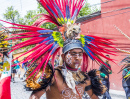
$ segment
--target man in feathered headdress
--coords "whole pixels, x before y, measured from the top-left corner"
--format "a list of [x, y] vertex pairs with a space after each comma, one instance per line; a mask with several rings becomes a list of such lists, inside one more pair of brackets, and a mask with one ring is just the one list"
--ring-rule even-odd
[[[82, 72], [82, 71], [78, 69], [82, 64], [83, 60], [83, 54], [84, 52], [82, 44], [79, 40], [72, 39], [74, 40], [67, 40], [64, 44], [62, 52], [63, 52], [62, 57], [63, 61], [63, 65], [55, 68], [55, 75], [53, 75], [57, 78], [52, 77], [50, 84], [44, 89], [37, 91], [33, 91], [32, 95], [31, 95], [30, 99], [34, 99], [35, 96], [35, 99], [40, 99], [40, 98], [46, 91], [46, 95], [47, 99], [67, 99], [82, 99], [82, 94], [83, 96], [84, 91], [88, 93], [88, 94], [91, 98], [92, 99], [98, 99], [98, 97], [97, 96], [102, 94], [104, 89], [103, 85], [99, 82], [98, 77], [96, 77], [96, 70], [94, 70], [90, 72], [87, 74], [86, 72]], [[93, 84], [91, 84], [91, 81], [92, 81]], [[44, 77], [43, 79], [45, 80]], [[46, 69], [45, 71], [47, 71]], [[90, 80], [91, 78], [92, 80]], [[44, 84], [44, 81], [43, 82]]]

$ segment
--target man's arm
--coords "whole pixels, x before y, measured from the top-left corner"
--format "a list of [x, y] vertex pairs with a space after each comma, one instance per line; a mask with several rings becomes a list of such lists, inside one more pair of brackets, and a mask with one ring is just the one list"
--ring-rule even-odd
[[91, 99], [99, 99], [97, 95], [96, 97], [95, 93], [94, 95], [92, 89], [91, 89], [87, 91], [84, 91], [89, 95]]
[[101, 72], [100, 75], [100, 76], [104, 78], [108, 78], [107, 75]]
[[41, 96], [45, 93], [45, 89], [42, 90], [35, 93], [32, 92], [32, 93], [29, 99], [40, 99]]
[[[31, 94], [29, 99], [40, 99], [40, 98], [46, 91], [50, 89], [50, 86], [46, 87], [46, 89], [42, 89], [41, 91], [36, 91], [38, 92], [33, 91], [32, 94]], [[53, 76], [52, 80], [52, 84], [53, 84], [55, 80]]]
[[91, 99], [99, 99], [98, 96], [96, 96], [93, 92], [91, 87], [91, 83], [90, 79], [88, 80], [86, 80], [87, 86], [85, 88], [85, 92], [89, 95]]

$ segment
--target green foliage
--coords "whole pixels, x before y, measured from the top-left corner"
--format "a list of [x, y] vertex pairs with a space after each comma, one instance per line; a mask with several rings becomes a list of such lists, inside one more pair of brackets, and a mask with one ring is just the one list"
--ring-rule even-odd
[[41, 14], [42, 13], [47, 14], [47, 12], [38, 2], [37, 13]]
[[15, 11], [12, 5], [10, 8], [9, 6], [4, 14], [4, 18], [8, 21], [13, 22], [11, 23], [16, 23], [17, 20], [20, 16], [19, 12], [16, 10]]
[[37, 19], [33, 19], [37, 14], [38, 13], [34, 10], [30, 10], [26, 12], [28, 13], [24, 16], [25, 22], [26, 20], [26, 25], [32, 25], [36, 20]]
[[[57, 26], [55, 24], [51, 23], [47, 22], [49, 23], [46, 23], [42, 25], [41, 24], [41, 28], [49, 29], [53, 29]], [[37, 13], [38, 14], [42, 14], [40, 13], [48, 14], [48, 13], [38, 2]]]
[[16, 21], [16, 23], [23, 24], [21, 25], [26, 25], [26, 22], [24, 18], [18, 18]]
[[95, 5], [94, 7], [90, 7], [90, 4], [86, 2], [85, 4], [80, 11], [78, 17], [80, 17], [91, 14], [100, 10], [101, 9], [98, 9]]
[[51, 30], [55, 28], [57, 26], [55, 24], [47, 22], [48, 23], [46, 23], [41, 26], [42, 28], [51, 29]]
[[89, 3], [85, 3], [85, 4], [80, 11], [78, 17], [79, 17], [90, 14], [91, 13], [91, 9], [87, 6], [91, 5]]

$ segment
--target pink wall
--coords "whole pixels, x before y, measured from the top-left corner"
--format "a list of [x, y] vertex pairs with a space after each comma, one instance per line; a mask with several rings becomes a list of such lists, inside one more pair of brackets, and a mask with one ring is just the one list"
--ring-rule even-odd
[[[101, 16], [96, 17], [85, 21], [83, 22], [82, 23], [81, 29], [83, 34], [87, 34], [92, 35], [90, 34], [106, 38], [113, 39], [113, 42], [118, 45], [114, 46], [121, 49], [129, 50], [130, 52], [130, 40], [129, 40], [118, 31], [114, 26], [115, 25], [120, 29], [126, 34], [129, 36], [130, 36], [130, 9], [121, 10], [119, 11], [111, 12], [104, 14], [102, 13], [109, 11], [110, 11], [127, 7], [130, 7], [130, 1], [128, 0], [117, 0], [107, 3], [101, 5]], [[116, 64], [110, 62], [113, 72], [110, 76], [110, 79], [111, 89], [122, 90], [123, 90], [122, 85], [122, 79], [121, 81], [122, 76], [122, 72], [118, 74], [121, 68], [121, 66], [117, 66], [121, 60], [125, 57], [126, 53], [122, 53], [117, 51], [117, 56], [111, 56], [111, 58], [115, 59]], [[95, 65], [96, 68], [99, 68], [99, 66]], [[100, 1], [104, 2], [107, 0], [102, 0]]]

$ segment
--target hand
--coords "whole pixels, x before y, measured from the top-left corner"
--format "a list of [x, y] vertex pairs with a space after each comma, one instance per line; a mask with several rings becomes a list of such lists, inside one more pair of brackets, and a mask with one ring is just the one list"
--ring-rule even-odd
[[108, 69], [109, 74], [110, 72], [112, 71]]
[[29, 99], [41, 99], [39, 97], [34, 94], [32, 95], [31, 95]]
[[106, 92], [107, 88], [104, 84], [103, 87], [102, 95], [103, 94]]
[[105, 78], [108, 78], [108, 76], [105, 76]]

